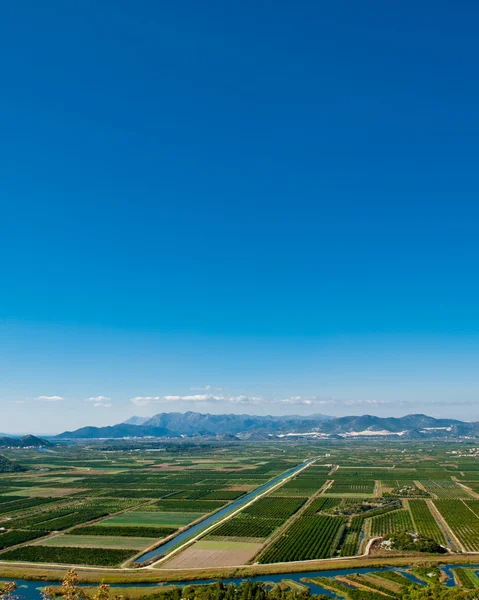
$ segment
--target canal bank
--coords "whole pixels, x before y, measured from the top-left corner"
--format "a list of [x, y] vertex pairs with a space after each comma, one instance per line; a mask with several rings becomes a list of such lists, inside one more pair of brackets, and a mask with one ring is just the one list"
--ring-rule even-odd
[[172, 551], [178, 552], [184, 547], [205, 534], [208, 530], [212, 529], [224, 521], [232, 517], [254, 501], [270, 492], [305, 469], [313, 463], [316, 459], [312, 459], [294, 467], [279, 475], [230, 504], [216, 512], [202, 521], [175, 536], [167, 542], [156, 547], [142, 554], [135, 559], [135, 564], [149, 563], [153, 562], [157, 564], [167, 554], [171, 555]]
[[[425, 586], [424, 582], [407, 571], [415, 566], [411, 561], [408, 565], [383, 567], [374, 566], [353, 568], [314, 570], [291, 573], [286, 572], [273, 574], [254, 575], [247, 577], [227, 577], [221, 578], [224, 584], [232, 583], [238, 585], [246, 580], [260, 582], [273, 585], [286, 579], [299, 584], [307, 585], [313, 594], [325, 594], [331, 597], [338, 597], [334, 593], [309, 580], [319, 577], [331, 578], [353, 574], [366, 574], [374, 572], [383, 572], [392, 571], [402, 573], [412, 582]], [[12, 578], [0, 578], [0, 582], [15, 581], [17, 585], [19, 600], [41, 600], [41, 589], [48, 586], [58, 586], [59, 581], [53, 579], [49, 581]], [[187, 585], [207, 585], [215, 582], [219, 578], [199, 578], [192, 580], [184, 580], [172, 582], [114, 583], [111, 587], [120, 588], [125, 591], [129, 588], [146, 590], [145, 592], [157, 590], [162, 587], [172, 585], [183, 587]], [[453, 563], [437, 565], [445, 572], [448, 578], [444, 585], [452, 588], [455, 584], [451, 569], [466, 565], [462, 561]], [[477, 571], [479, 570], [479, 563], [472, 563], [467, 566]], [[93, 584], [81, 583], [82, 586], [87, 587]]]

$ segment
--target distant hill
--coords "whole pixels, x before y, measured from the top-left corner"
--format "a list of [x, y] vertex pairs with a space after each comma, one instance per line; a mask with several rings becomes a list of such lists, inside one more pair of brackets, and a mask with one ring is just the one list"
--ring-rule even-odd
[[[358, 433], [368, 431], [387, 431], [391, 433], [405, 433], [409, 431], [447, 431], [448, 428], [467, 426], [472, 424], [450, 419], [436, 419], [423, 414], [414, 414], [399, 418], [387, 417], [378, 417], [369, 415], [340, 417], [324, 424], [321, 428], [321, 432], [328, 432], [336, 434], [345, 434]], [[479, 432], [479, 424], [475, 423], [475, 425]]]
[[203, 414], [189, 411], [185, 413], [160, 413], [139, 424], [131, 424], [131, 420], [138, 421], [139, 417], [134, 417], [123, 423], [114, 426], [104, 427], [86, 427], [70, 432], [59, 434], [58, 439], [144, 437], [153, 436], [157, 437], [202, 436], [230, 435], [235, 436], [240, 433], [261, 431], [267, 433], [295, 429], [301, 424], [306, 430], [317, 425], [330, 417], [319, 415], [305, 417], [295, 416], [261, 416], [226, 414], [217, 415], [209, 414]]
[[179, 435], [175, 434], [164, 428], [160, 427], [150, 427], [138, 425], [120, 424], [115, 426], [97, 427], [88, 426], [72, 431], [68, 431], [56, 436], [59, 439], [97, 439], [118, 438], [141, 437], [179, 437]]
[[185, 413], [159, 413], [143, 423], [143, 427], [164, 427], [171, 431], [184, 435], [194, 435], [201, 431], [207, 432], [212, 435], [235, 434], [261, 430], [265, 432], [274, 432], [299, 428], [306, 430], [310, 427], [314, 427], [331, 418], [323, 415], [317, 415], [305, 417], [292, 415], [284, 416], [261, 416], [230, 414], [205, 414], [189, 411]]
[[30, 447], [38, 448], [42, 447], [45, 448], [49, 448], [54, 446], [54, 444], [45, 439], [41, 438], [31, 435], [26, 435], [20, 438], [7, 437], [7, 436], [0, 437], [0, 448], [10, 448], [14, 447], [19, 448], [32, 448]]
[[2, 455], [0, 455], [0, 473], [5, 473], [22, 472], [27, 470], [23, 466], [19, 465], [8, 459]]
[[132, 417], [128, 419], [121, 424], [125, 425], [142, 425], [147, 421], [151, 418], [150, 417], [132, 416]]
[[[87, 427], [59, 434], [58, 439], [84, 439], [141, 437], [213, 437], [222, 436], [222, 439], [277, 439], [296, 436], [326, 438], [379, 438], [386, 437], [408, 439], [479, 437], [479, 423], [468, 423], [452, 419], [438, 419], [422, 414], [409, 415], [399, 418], [385, 418], [368, 415], [334, 418], [322, 415], [299, 416], [295, 415], [281, 416], [267, 416], [224, 414], [216, 415], [191, 412], [183, 413], [160, 413], [146, 420], [136, 417], [117, 425], [106, 427]], [[131, 424], [133, 420], [139, 424]]]

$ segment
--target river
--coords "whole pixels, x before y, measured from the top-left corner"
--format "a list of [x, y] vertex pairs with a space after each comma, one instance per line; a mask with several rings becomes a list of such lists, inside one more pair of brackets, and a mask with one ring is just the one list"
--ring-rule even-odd
[[[301, 583], [303, 578], [330, 577], [355, 573], [364, 573], [390, 571], [400, 572], [413, 582], [425, 585], [423, 581], [406, 572], [409, 567], [396, 568], [392, 567], [379, 568], [369, 567], [350, 569], [339, 569], [320, 571], [308, 571], [304, 572], [263, 575], [254, 576], [247, 578], [252, 581], [258, 581], [268, 583], [275, 583], [284, 580], [292, 580]], [[52, 581], [48, 582], [17, 579], [18, 593], [22, 600], [41, 600], [40, 590], [47, 586], [55, 586], [59, 585], [58, 581]], [[454, 582], [451, 569], [457, 567], [467, 567], [479, 571], [479, 565], [450, 564], [439, 566], [449, 577], [445, 585], [453, 588]], [[134, 583], [132, 584], [112, 584], [113, 588], [136, 588], [153, 589], [163, 585], [155, 583]], [[308, 582], [306, 584], [314, 594], [325, 594], [333, 598], [338, 598], [336, 594], [317, 585]], [[193, 581], [172, 582], [171, 585], [181, 586], [196, 584], [209, 584], [215, 581], [202, 579]], [[222, 582], [239, 584], [246, 579], [242, 578], [225, 578]], [[0, 582], [12, 580], [6, 579], [0, 579]]]

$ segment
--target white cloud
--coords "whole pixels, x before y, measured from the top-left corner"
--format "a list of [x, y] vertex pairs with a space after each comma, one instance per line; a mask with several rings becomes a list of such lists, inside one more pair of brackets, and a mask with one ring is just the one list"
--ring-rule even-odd
[[314, 403], [320, 403], [316, 399], [312, 399], [304, 398], [301, 396], [296, 396], [288, 398], [284, 399], [281, 399], [277, 401], [273, 400], [271, 403], [289, 404], [298, 405], [311, 405]]
[[[306, 407], [323, 406], [349, 407], [356, 406], [378, 406], [391, 403], [386, 400], [364, 399], [344, 399], [332, 397], [328, 398], [312, 396], [305, 397], [299, 395], [287, 397], [274, 397], [252, 396], [243, 394], [239, 395], [235, 395], [220, 393], [207, 392], [205, 387], [201, 389], [206, 393], [191, 394], [181, 395], [182, 394], [159, 396], [139, 396], [129, 399], [132, 403], [139, 407], [144, 407], [153, 404], [165, 404], [185, 402], [189, 403], [206, 404], [238, 405], [249, 406], [260, 405], [269, 406], [273, 405], [286, 406], [302, 406]], [[217, 388], [210, 388], [213, 390]]]
[[94, 402], [94, 407], [97, 408], [108, 408], [112, 407], [111, 398], [109, 397], [104, 396], [100, 395], [101, 396], [87, 398], [85, 401], [90, 402]]
[[254, 405], [263, 404], [295, 404], [310, 405], [314, 403], [314, 400], [303, 398], [299, 396], [283, 399], [270, 399], [259, 396], [239, 395], [235, 395], [207, 393], [201, 394], [172, 395], [160, 396], [138, 396], [130, 399], [131, 402], [137, 406], [142, 407], [158, 403], [190, 402], [195, 403], [207, 403], [212, 404], [216, 403], [225, 404]]
[[47, 396], [43, 395], [45, 396], [40, 396], [36, 397], [36, 400], [40, 400], [50, 402], [64, 401], [64, 398], [60, 396]]
[[139, 407], [142, 407], [147, 406], [154, 403], [161, 402], [162, 398], [159, 396], [136, 396], [138, 397], [131, 398], [130, 401], [134, 404]]
[[14, 400], [16, 401], [12, 401], [16, 404], [25, 404], [29, 402], [26, 400]]
[[341, 402], [343, 405], [348, 406], [357, 406], [366, 405], [366, 406], [370, 405], [375, 406], [380, 405], [389, 404], [390, 402], [386, 400], [378, 400], [370, 399], [368, 400], [345, 400]]
[[193, 387], [189, 389], [192, 391], [201, 391], [208, 392], [212, 391], [217, 392], [223, 392], [224, 388], [222, 387], [215, 386], [209, 385], [207, 385], [203, 387]]

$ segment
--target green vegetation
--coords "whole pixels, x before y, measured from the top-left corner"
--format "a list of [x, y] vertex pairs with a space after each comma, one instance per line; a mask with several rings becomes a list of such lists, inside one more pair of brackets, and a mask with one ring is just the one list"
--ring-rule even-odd
[[115, 536], [91, 536], [87, 535], [81, 536], [77, 535], [75, 536], [65, 535], [57, 535], [41, 541], [40, 545], [54, 547], [73, 547], [117, 549], [125, 549], [142, 550], [152, 545], [157, 541], [155, 538]]
[[148, 537], [159, 538], [166, 537], [176, 531], [176, 529], [172, 527], [150, 527], [146, 526], [140, 527], [133, 527], [127, 526], [123, 527], [119, 526], [102, 526], [103, 520], [100, 524], [96, 524], [86, 527], [79, 527], [71, 530], [69, 535], [108, 536], [143, 537]]
[[345, 520], [337, 517], [317, 516], [301, 517], [294, 521], [290, 527], [259, 557], [259, 563], [270, 563], [317, 559], [329, 557], [333, 555], [340, 541], [345, 525]]
[[442, 554], [446, 552], [445, 548], [437, 543], [436, 541], [418, 534], [406, 532], [395, 532], [385, 538], [382, 545], [387, 547], [392, 550], [408, 551], [413, 552], [421, 552]]
[[237, 537], [260, 538], [266, 538], [272, 534], [285, 520], [281, 518], [277, 519], [276, 518], [260, 517], [249, 518], [245, 516], [238, 516], [225, 522], [217, 528], [213, 530], [209, 537], [213, 536], [218, 537]]
[[123, 525], [136, 527], [145, 526], [167, 526], [179, 527], [187, 525], [193, 521], [203, 516], [203, 513], [198, 513], [188, 512], [184, 513], [178, 512], [150, 512], [133, 511], [120, 514], [101, 522], [102, 526], [106, 527]]
[[470, 494], [455, 482], [451, 480], [441, 480], [437, 481], [431, 480], [424, 480], [422, 483], [426, 490], [439, 499], [447, 499], [470, 498]]
[[8, 459], [4, 456], [0, 454], [0, 473], [8, 473], [21, 472], [26, 470], [24, 467]]
[[258, 500], [245, 508], [242, 512], [252, 517], [273, 517], [282, 519], [286, 519], [298, 511], [301, 506], [306, 502], [307, 498], [286, 497], [282, 498], [272, 497], [266, 497]]
[[[259, 551], [254, 559], [265, 565], [291, 561], [355, 556], [366, 549], [371, 538], [388, 536], [397, 540], [401, 555], [418, 556], [418, 545], [399, 542], [399, 537], [405, 533], [418, 535], [419, 542], [432, 541], [437, 545], [425, 543], [421, 555], [439, 551], [436, 545], [448, 546], [454, 551], [479, 551], [479, 500], [457, 482], [479, 492], [479, 461], [465, 444], [397, 440], [393, 441], [340, 440], [224, 441], [186, 440], [162, 444], [156, 441], [103, 440], [85, 445], [57, 446], [54, 453], [43, 453], [34, 448], [5, 449], [5, 458], [25, 467], [26, 471], [13, 471], [0, 476], [0, 560], [18, 550], [35, 553], [35, 562], [40, 562], [38, 548], [54, 551], [56, 544], [103, 547], [108, 550], [133, 550], [165, 539], [199, 521], [308, 458], [315, 457], [317, 461], [267, 495], [262, 496], [234, 516], [205, 533], [199, 542], [254, 543]], [[398, 555], [375, 543], [370, 552], [390, 563]], [[62, 534], [43, 544], [38, 538], [58, 531]], [[231, 560], [216, 555], [211, 570]], [[81, 562], [87, 554], [77, 554], [74, 564], [91, 564]], [[253, 564], [251, 571], [267, 568]], [[360, 558], [358, 565], [370, 559]]]
[[68, 564], [73, 564], [99, 566], [118, 566], [134, 554], [133, 550], [93, 548], [72, 547], [68, 548], [60, 547], [39, 546], [27, 546], [21, 547], [8, 551], [1, 555], [2, 560], [7, 561]]
[[441, 514], [458, 539], [468, 551], [475, 551], [479, 550], [479, 519], [472, 510], [468, 507], [466, 503], [459, 500], [437, 500], [433, 502]]
[[364, 516], [354, 516], [350, 521], [346, 530], [344, 539], [341, 546], [339, 554], [341, 556], [352, 556], [357, 553], [363, 524], [364, 520]]
[[329, 508], [323, 507], [321, 512], [335, 516], [350, 516], [355, 515], [372, 516], [382, 514], [395, 509], [401, 508], [400, 502], [396, 500], [386, 499], [381, 498], [364, 500], [354, 498], [345, 498], [342, 502]]
[[45, 531], [31, 531], [13, 530], [7, 532], [0, 535], [0, 550], [26, 542], [30, 541], [43, 536], [48, 533]]
[[371, 530], [371, 534], [373, 537], [386, 535], [401, 531], [413, 531], [414, 528], [409, 511], [401, 509], [372, 517], [370, 521]]
[[446, 541], [441, 529], [431, 513], [428, 506], [427, 502], [423, 500], [411, 500], [409, 503], [409, 507], [412, 517], [415, 531], [429, 538], [434, 540], [439, 544], [445, 545]]
[[459, 585], [467, 589], [475, 589], [479, 588], [479, 578], [474, 570], [469, 568], [454, 568], [453, 571], [455, 578]]
[[218, 509], [225, 505], [225, 502], [221, 501], [205, 500], [204, 501], [198, 500], [187, 500], [183, 501], [179, 500], [161, 500], [153, 505], [154, 509], [167, 512], [184, 512], [209, 513]]

